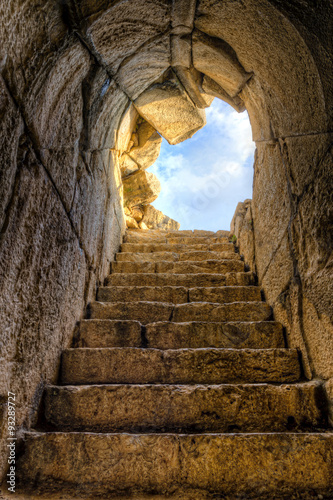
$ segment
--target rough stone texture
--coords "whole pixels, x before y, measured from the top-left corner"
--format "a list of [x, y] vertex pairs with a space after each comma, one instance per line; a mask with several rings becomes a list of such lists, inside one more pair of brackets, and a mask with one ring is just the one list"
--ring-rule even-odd
[[332, 427], [333, 425], [333, 378], [332, 378], [328, 380], [325, 385], [325, 388], [327, 395], [329, 405], [328, 412], [329, 422]]
[[154, 38], [146, 43], [131, 57], [124, 60], [121, 65], [117, 74], [116, 80], [129, 97], [134, 100], [148, 88], [162, 77], [170, 65], [170, 37], [168, 33], [158, 39]]
[[94, 302], [91, 306], [91, 317], [94, 319], [126, 319], [131, 318], [145, 324], [158, 321], [172, 321], [177, 322], [192, 321], [219, 321], [223, 322], [228, 321], [264, 321], [269, 319], [271, 315], [271, 309], [268, 304], [260, 302], [237, 302], [226, 304], [204, 302], [175, 305], [173, 303], [151, 302], [142, 300], [137, 302], [118, 302], [108, 303]]
[[66, 385], [102, 384], [106, 383], [125, 384], [207, 384], [236, 383], [295, 382], [300, 378], [300, 368], [296, 350], [282, 349], [201, 349], [190, 349], [168, 350], [128, 348], [84, 349], [76, 348], [63, 351], [61, 377], [62, 383]]
[[[317, 495], [326, 492], [332, 476], [331, 454], [333, 434], [319, 434], [275, 433], [262, 435], [238, 434], [229, 435], [221, 434], [210, 436], [192, 434], [188, 435], [148, 435], [69, 433], [52, 433], [48, 434], [28, 433], [26, 437], [26, 454], [20, 476], [36, 490], [35, 481], [38, 475], [40, 483], [56, 492], [61, 487], [70, 488], [71, 484], [80, 484], [75, 494], [89, 492], [93, 493], [116, 492], [123, 488], [136, 496], [141, 491], [164, 494], [180, 491], [180, 498], [202, 498], [205, 490], [233, 495], [236, 484], [238, 492], [253, 499], [258, 498], [258, 492], [268, 499], [276, 490], [282, 498], [290, 498], [292, 494], [304, 494], [304, 499], [308, 491], [315, 491]], [[87, 449], [87, 454], [74, 461], [76, 449]], [[55, 457], [61, 456], [61, 460], [55, 462]], [[313, 465], [309, 470], [308, 461]]]
[[228, 44], [220, 39], [216, 38], [210, 37], [199, 31], [195, 30], [192, 35], [192, 43], [193, 63], [195, 68], [209, 77], [224, 89], [232, 98], [238, 95], [252, 75], [252, 73], [247, 73], [238, 61], [236, 54]]
[[145, 343], [150, 348], [166, 349], [214, 347], [219, 348], [275, 348], [284, 347], [284, 339], [281, 325], [275, 322], [244, 322], [222, 323], [196, 322], [181, 323], [159, 322], [145, 325], [145, 335], [141, 336], [141, 328], [139, 322], [124, 320], [90, 320], [81, 320], [74, 342], [75, 347], [144, 347]]
[[[134, 56], [143, 44], [167, 31], [170, 23], [170, 3], [166, 0], [162, 0], [158, 2], [151, 0], [125, 0], [125, 2], [118, 2], [110, 6], [104, 3], [103, 7], [98, 18], [92, 22], [87, 31], [87, 34], [91, 40], [95, 49], [103, 60], [112, 73], [116, 72], [124, 59]], [[146, 58], [143, 64], [147, 64]]]
[[123, 302], [138, 301], [153, 301], [170, 302], [176, 304], [191, 302], [204, 302], [227, 303], [241, 301], [249, 302], [261, 300], [260, 289], [257, 287], [226, 287], [198, 288], [172, 287], [99, 287], [97, 298], [99, 302], [114, 302], [119, 301]]
[[138, 111], [148, 122], [152, 124], [159, 133], [171, 144], [177, 144], [191, 137], [198, 130], [206, 124], [205, 112], [195, 107], [184, 88], [175, 75], [171, 73], [169, 79], [160, 84], [155, 84], [135, 100], [135, 105]]
[[142, 204], [148, 204], [154, 201], [159, 195], [161, 188], [160, 182], [155, 175], [149, 172], [139, 170], [123, 180], [124, 205], [130, 208]]
[[175, 304], [188, 303], [188, 290], [184, 287], [170, 287], [100, 287], [98, 291], [97, 300], [101, 302], [114, 302], [119, 301], [123, 302], [138, 301], [152, 301], [167, 302]]
[[255, 279], [253, 273], [248, 273], [237, 273], [215, 274], [206, 273], [190, 274], [192, 273], [184, 274], [152, 273], [146, 273], [114, 274], [108, 277], [105, 284], [117, 286], [135, 285], [158, 286], [199, 286], [245, 286], [255, 284]]
[[[127, 98], [111, 84], [101, 93], [107, 74], [95, 65], [86, 49], [64, 24], [60, 4], [54, 2], [14, 4], [9, 2], [0, 6], [0, 65], [1, 167], [0, 218], [1, 232], [0, 253], [1, 377], [0, 396], [2, 412], [0, 431], [2, 438], [6, 438], [6, 403], [8, 390], [16, 393], [16, 420], [18, 430], [34, 423], [44, 384], [56, 380], [60, 351], [69, 345], [76, 321], [80, 319], [87, 304], [95, 294], [96, 283], [105, 278], [124, 229], [120, 177], [109, 150], [94, 152], [90, 148], [114, 147], [114, 138]], [[3, 475], [7, 453], [1, 440], [0, 476]]]
[[[85, 99], [84, 104], [84, 129], [81, 135], [81, 142], [83, 147], [88, 150], [100, 150], [104, 148], [110, 149], [116, 147], [117, 141], [117, 132], [124, 114], [127, 116], [130, 103], [128, 98], [110, 78], [106, 71], [99, 67], [93, 67], [83, 83], [83, 90]], [[110, 110], [112, 110], [112, 114], [110, 116]]]
[[[5, 212], [13, 189], [17, 167], [17, 156], [20, 138], [23, 134], [23, 121], [19, 111], [12, 99], [6, 87], [4, 80], [0, 77], [0, 138], [0, 147], [3, 156], [0, 165], [0, 228], [2, 228], [5, 218]], [[9, 129], [11, 137], [9, 141], [8, 133]]]
[[141, 347], [142, 343], [141, 334], [141, 326], [139, 322], [135, 321], [118, 320], [114, 321], [106, 320], [81, 320], [78, 330], [74, 339], [74, 343], [75, 347], [123, 347], [128, 346], [137, 347]]
[[140, 252], [136, 253], [130, 252], [121, 252], [116, 255], [116, 261], [119, 262], [123, 261], [138, 262], [142, 262], [173, 261], [173, 262], [180, 261], [206, 261], [210, 259], [217, 260], [240, 260], [239, 254], [229, 252], [187, 251], [185, 250], [180, 253], [176, 252], [165, 252], [161, 251], [151, 252]]
[[227, 432], [231, 430], [235, 432], [278, 432], [309, 428], [323, 425], [325, 421], [324, 413], [317, 405], [317, 401], [323, 398], [321, 384], [311, 383], [275, 386], [266, 384], [220, 385], [209, 386], [139, 385], [118, 385], [67, 387], [49, 386], [45, 394], [45, 421], [58, 431], [129, 432]]
[[[299, 30], [284, 15], [269, 2], [265, 0], [247, 0], [240, 2], [215, 3], [211, 0], [200, 0], [197, 8], [195, 25], [197, 29], [213, 37], [220, 38], [231, 46], [235, 52], [240, 63], [248, 72], [253, 71], [255, 75], [240, 95], [246, 104], [255, 133], [255, 140], [268, 139], [275, 137], [297, 135], [313, 132], [327, 131], [328, 120], [324, 94], [317, 67], [308, 44], [302, 37]], [[264, 134], [265, 129], [259, 125], [267, 120], [270, 125], [269, 135]], [[305, 15], [296, 21], [301, 25], [305, 20]], [[325, 61], [326, 77], [331, 73]], [[301, 31], [307, 31], [307, 27], [303, 25]], [[330, 45], [326, 39], [326, 47]], [[311, 20], [307, 22], [311, 27]]]
[[132, 160], [136, 162], [141, 169], [145, 169], [150, 167], [157, 159], [159, 155], [162, 139], [160, 135], [156, 132], [154, 132], [145, 143], [143, 146], [134, 147], [130, 150], [129, 155]]
[[[120, 248], [121, 248], [121, 252], [140, 252], [144, 253], [165, 252], [185, 252], [189, 250], [187, 245], [183, 244], [173, 244], [159, 243], [155, 244], [153, 243], [149, 244], [141, 243], [123, 243]], [[228, 253], [229, 257], [231, 252], [234, 252], [234, 245], [231, 243], [215, 243], [206, 245], [202, 244], [197, 244], [191, 245], [191, 252], [209, 252]]]
[[123, 153], [120, 158], [119, 161], [120, 169], [122, 177], [123, 178], [125, 178], [129, 176], [138, 170], [139, 170], [139, 166], [127, 153]]
[[236, 210], [230, 225], [230, 238], [236, 238], [235, 242], [241, 255], [243, 256], [246, 263], [252, 271], [256, 272], [255, 261], [255, 248], [254, 241], [253, 218], [251, 204], [251, 200], [246, 200], [237, 204]]
[[112, 263], [112, 273], [161, 273], [180, 274], [211, 273], [223, 274], [229, 272], [240, 272], [244, 271], [244, 262], [237, 260], [209, 260], [205, 261], [171, 262], [167, 261], [153, 262], [130, 262], [118, 261]]
[[148, 347], [161, 349], [196, 348], [210, 347], [223, 348], [252, 348], [283, 347], [284, 343], [281, 324], [273, 322], [255, 322], [211, 323], [199, 321], [197, 322], [179, 323], [161, 322], [146, 325], [145, 334]]
[[227, 236], [223, 235], [219, 236], [216, 232], [211, 235], [205, 234], [188, 231], [152, 230], [148, 232], [138, 231], [127, 231], [124, 237], [124, 242], [129, 243], [152, 243], [153, 245], [158, 243], [183, 244], [191, 245], [202, 244], [208, 245], [208, 248], [211, 248], [211, 245], [217, 243], [229, 243], [229, 231], [226, 232]]
[[137, 222], [133, 217], [126, 215], [125, 214], [125, 218], [126, 226], [127, 228], [138, 229], [139, 229], [139, 226]]
[[225, 101], [229, 104], [238, 112], [242, 112], [245, 110], [245, 106], [243, 102], [239, 96], [232, 97], [217, 83], [209, 77], [205, 75], [203, 79], [202, 87], [205, 92], [209, 95], [213, 96]]
[[144, 216], [143, 220], [149, 229], [177, 230], [180, 228], [180, 223], [172, 219], [161, 212], [151, 205], [146, 205], [144, 208]]
[[[1, 362], [1, 379], [0, 394], [6, 403], [8, 390], [16, 394], [16, 424], [18, 429], [22, 424], [29, 425], [34, 422], [39, 401], [45, 380], [54, 381], [61, 350], [68, 345], [75, 322], [81, 315], [85, 304], [84, 299], [85, 287], [88, 280], [87, 260], [59, 197], [43, 167], [39, 164], [31, 150], [26, 149], [23, 160], [17, 173], [14, 192], [6, 211], [5, 223], [2, 229], [0, 247], [1, 252], [0, 267]], [[6, 407], [1, 424], [3, 436], [7, 438]], [[1, 450], [2, 460], [7, 458], [6, 440]]]
[[137, 121], [139, 117], [135, 107], [132, 102], [131, 102], [123, 115], [117, 132], [116, 149], [121, 152], [127, 151], [132, 148], [130, 147], [134, 144], [130, 143], [132, 136], [133, 130], [135, 129]]

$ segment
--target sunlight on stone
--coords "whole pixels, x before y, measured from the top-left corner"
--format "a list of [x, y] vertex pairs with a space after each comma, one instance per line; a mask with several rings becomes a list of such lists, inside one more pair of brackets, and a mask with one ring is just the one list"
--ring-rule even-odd
[[253, 159], [255, 146], [252, 140], [251, 128], [247, 112], [239, 114], [230, 106], [222, 101], [215, 99], [210, 108], [206, 109], [207, 125], [196, 133], [193, 137], [173, 147], [163, 140], [160, 156], [155, 163], [149, 170], [157, 176], [161, 183], [161, 192], [153, 206], [181, 224], [181, 229], [204, 229], [211, 230], [228, 229], [237, 204], [241, 200], [252, 197], [253, 167]]

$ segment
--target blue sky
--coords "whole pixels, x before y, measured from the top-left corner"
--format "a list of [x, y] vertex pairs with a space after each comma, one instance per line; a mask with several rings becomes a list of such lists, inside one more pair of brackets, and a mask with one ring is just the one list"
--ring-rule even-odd
[[163, 139], [160, 156], [153, 166], [148, 170], [157, 175], [161, 183], [161, 193], [153, 205], [167, 215], [181, 223], [181, 229], [204, 229], [216, 231], [222, 229], [229, 229], [231, 220], [238, 202], [252, 197], [254, 146], [247, 112], [239, 114], [231, 107], [222, 101], [215, 99], [210, 108], [206, 109], [207, 125], [196, 133], [193, 137], [178, 145], [171, 146]]

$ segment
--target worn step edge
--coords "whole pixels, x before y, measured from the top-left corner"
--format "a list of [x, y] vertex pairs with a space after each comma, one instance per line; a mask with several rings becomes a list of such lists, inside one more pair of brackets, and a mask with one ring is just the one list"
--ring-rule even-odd
[[18, 461], [17, 468], [18, 489], [26, 491], [65, 491], [74, 490], [76, 495], [82, 492], [96, 495], [103, 494], [119, 494], [135, 495], [139, 493], [174, 494], [181, 490], [185, 493], [187, 488], [201, 492], [219, 493], [223, 495], [239, 495], [254, 499], [276, 494], [287, 497], [294, 494], [301, 498], [307, 498], [307, 493], [331, 494], [333, 486], [333, 433], [325, 433], [189, 434], [141, 434], [47, 433], [26, 432], [24, 452]]
[[284, 431], [327, 426], [325, 411], [325, 399], [322, 384], [316, 381], [294, 384], [273, 385], [267, 384], [236, 384], [202, 385], [191, 386], [187, 385], [125, 385], [121, 384], [73, 386], [47, 386], [44, 397], [46, 422], [58, 430], [106, 432], [147, 432], [151, 431], [164, 432], [172, 431], [183, 432], [245, 432]]

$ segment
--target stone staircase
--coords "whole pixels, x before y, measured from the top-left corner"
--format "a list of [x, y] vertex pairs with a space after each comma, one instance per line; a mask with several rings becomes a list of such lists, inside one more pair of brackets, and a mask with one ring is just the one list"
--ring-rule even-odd
[[105, 286], [99, 289], [97, 301], [91, 305], [87, 319], [82, 321], [71, 348], [63, 351], [59, 384], [45, 389], [43, 418], [37, 430], [26, 433], [23, 453], [19, 460], [18, 471], [21, 490], [38, 493], [59, 492], [89, 498], [121, 496], [132, 498], [171, 496], [184, 499], [223, 498], [328, 498], [333, 484], [333, 434], [327, 430], [325, 400], [321, 383], [303, 380], [298, 352], [285, 346], [282, 327], [272, 319], [272, 309], [263, 301], [253, 273], [245, 271], [245, 264], [226, 237], [202, 232], [128, 231]]

